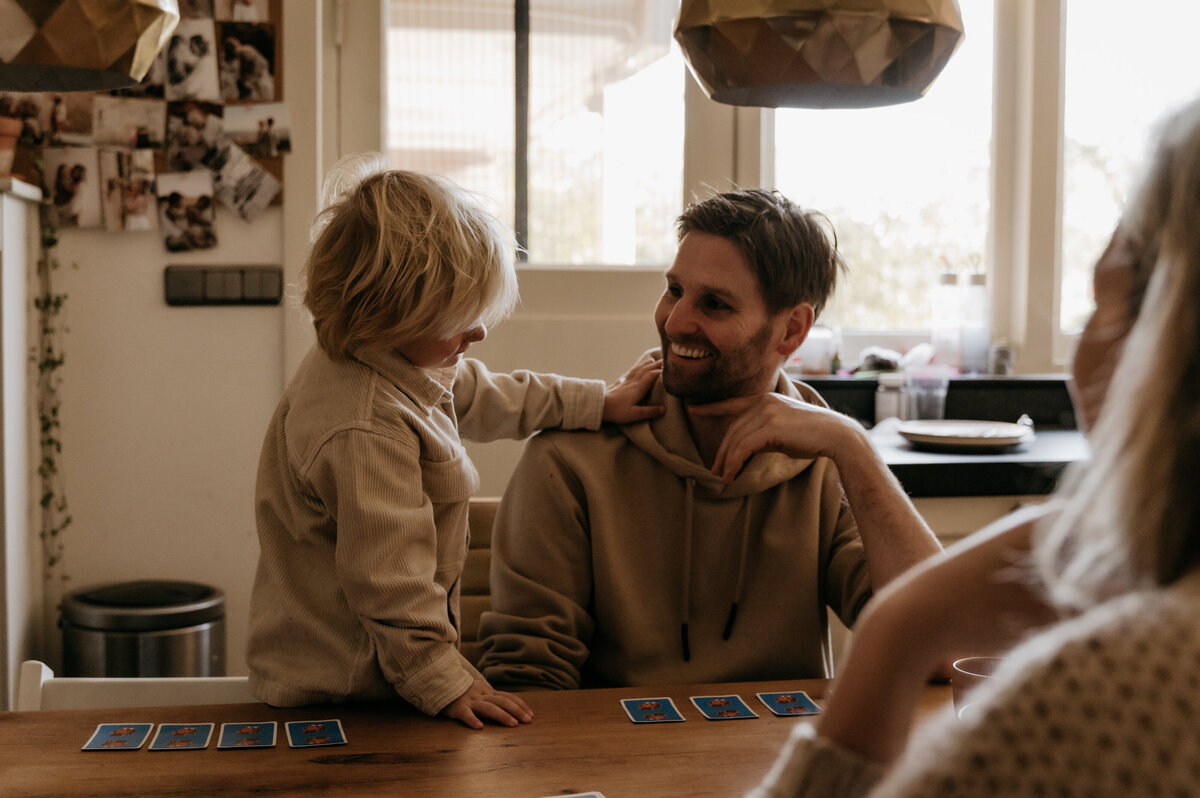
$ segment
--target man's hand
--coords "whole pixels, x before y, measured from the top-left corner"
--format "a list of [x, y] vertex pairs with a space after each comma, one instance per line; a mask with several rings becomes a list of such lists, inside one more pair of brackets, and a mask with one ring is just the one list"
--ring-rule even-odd
[[621, 424], [636, 422], [659, 417], [665, 413], [665, 407], [658, 405], [644, 405], [640, 404], [661, 373], [662, 369], [661, 361], [647, 354], [604, 391], [603, 421]]
[[695, 416], [733, 418], [715, 458], [712, 472], [730, 484], [747, 460], [755, 453], [761, 451], [780, 452], [796, 458], [833, 457], [840, 452], [848, 434], [853, 434], [856, 423], [841, 414], [778, 394], [771, 393], [734, 398], [710, 404], [688, 406], [689, 413]]
[[511, 727], [532, 721], [533, 713], [521, 698], [509, 693], [495, 690], [484, 680], [476, 680], [466, 692], [443, 709], [440, 714], [458, 720], [472, 729], [483, 729], [482, 717], [497, 723]]

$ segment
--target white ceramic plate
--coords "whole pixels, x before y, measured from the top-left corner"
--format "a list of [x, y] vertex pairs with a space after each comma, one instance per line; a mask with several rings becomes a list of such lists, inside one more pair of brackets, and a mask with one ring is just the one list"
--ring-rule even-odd
[[923, 420], [903, 421], [897, 428], [898, 433], [916, 447], [925, 449], [949, 451], [999, 451], [1032, 441], [1035, 437], [1032, 427], [1019, 424], [1003, 422], [948, 419], [944, 420]]

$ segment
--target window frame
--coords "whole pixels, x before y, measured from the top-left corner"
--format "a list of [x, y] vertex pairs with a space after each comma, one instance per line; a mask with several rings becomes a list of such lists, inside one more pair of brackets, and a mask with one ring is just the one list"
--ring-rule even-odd
[[[1066, 0], [996, 0], [991, 198], [987, 260], [991, 293], [993, 342], [1003, 341], [1014, 349], [1018, 373], [1059, 373], [1068, 361], [1075, 337], [1059, 331], [1060, 257], [1063, 156], [1064, 24]], [[383, 147], [386, 99], [383, 77], [389, 0], [375, 2], [324, 0], [333, 3], [325, 29], [329, 38], [323, 72], [328, 96], [350, 99], [324, 103], [327, 150], [336, 154]], [[711, 102], [691, 77], [686, 81], [683, 200], [704, 196], [711, 188], [774, 184], [774, 110], [736, 107]], [[863, 334], [842, 330], [846, 354], [870, 343], [903, 347], [922, 331]], [[645, 279], [644, 271], [661, 272], [660, 266], [596, 267], [607, 271], [615, 281]], [[577, 268], [521, 264], [522, 271], [568, 275]], [[354, 113], [338, 113], [338, 107], [355, 109]]]

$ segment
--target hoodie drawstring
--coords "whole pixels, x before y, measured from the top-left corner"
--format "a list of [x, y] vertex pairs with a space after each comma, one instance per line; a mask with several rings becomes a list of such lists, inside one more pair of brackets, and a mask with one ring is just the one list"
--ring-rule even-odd
[[744, 519], [740, 544], [738, 568], [733, 599], [722, 636], [722, 640], [728, 640], [732, 633], [736, 620], [738, 610], [743, 594], [747, 555], [748, 542], [750, 533], [750, 514], [749, 497], [747, 497], [744, 504]]
[[[689, 623], [690, 619], [690, 586], [693, 533], [694, 494], [695, 480], [688, 477], [685, 481], [684, 534], [682, 557], [681, 638], [682, 657], [685, 662], [690, 661]], [[743, 597], [751, 523], [750, 504], [749, 497], [746, 497], [743, 507], [743, 521], [734, 594], [722, 635], [723, 640], [729, 640], [735, 626], [740, 603]]]
[[689, 634], [691, 554], [693, 529], [694, 479], [688, 478], [685, 482], [684, 537], [682, 563], [682, 594], [681, 635], [682, 655], [685, 662], [690, 661], [690, 649]]

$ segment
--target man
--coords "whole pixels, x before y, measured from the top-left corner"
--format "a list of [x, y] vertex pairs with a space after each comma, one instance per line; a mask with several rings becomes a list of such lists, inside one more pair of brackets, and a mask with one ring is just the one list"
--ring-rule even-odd
[[645, 402], [666, 405], [666, 415], [652, 421], [593, 432], [545, 432], [530, 441], [509, 483], [493, 532], [492, 610], [481, 619], [482, 670], [489, 682], [510, 688], [672, 684], [831, 676], [826, 605], [851, 626], [874, 589], [941, 548], [855, 421], [828, 410], [814, 391], [787, 378], [781, 364], [800, 345], [834, 289], [842, 263], [817, 214], [806, 212], [775, 192], [744, 190], [719, 195], [689, 207], [677, 221], [680, 245], [654, 316], [661, 340], [662, 377]]

